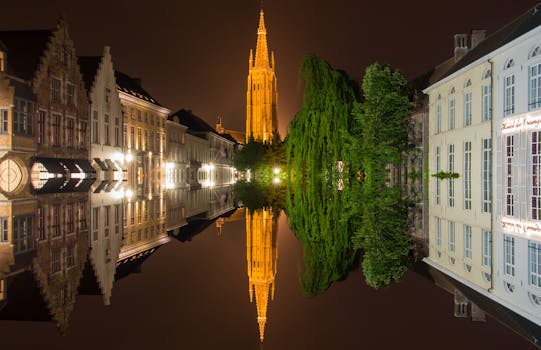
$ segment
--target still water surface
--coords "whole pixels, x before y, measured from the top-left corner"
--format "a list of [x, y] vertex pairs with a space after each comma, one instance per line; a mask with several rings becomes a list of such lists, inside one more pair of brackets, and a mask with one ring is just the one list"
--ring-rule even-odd
[[[116, 278], [111, 291], [110, 305], [106, 306], [98, 288], [92, 288], [92, 280], [84, 270], [74, 303], [56, 306], [66, 317], [65, 329], [61, 330], [50, 317], [43, 316], [44, 305], [52, 305], [46, 298], [54, 298], [35, 282], [7, 284], [7, 302], [0, 311], [2, 347], [72, 349], [119, 348], [240, 349], [263, 349], [400, 348], [417, 349], [496, 348], [535, 349], [533, 345], [488, 315], [485, 322], [475, 322], [453, 316], [454, 307], [453, 296], [419, 273], [410, 270], [401, 282], [377, 291], [365, 285], [363, 275], [357, 270], [351, 272], [345, 280], [335, 283], [324, 293], [312, 298], [305, 298], [299, 286], [298, 277], [303, 265], [302, 247], [288, 227], [286, 215], [282, 214], [278, 220], [275, 247], [258, 247], [274, 250], [276, 267], [274, 299], [269, 295], [264, 323], [264, 341], [261, 343], [256, 297], [250, 302], [248, 267], [249, 254], [255, 254], [258, 248], [248, 249], [245, 216], [243, 212], [230, 213], [222, 220], [210, 220], [177, 238], [171, 235], [171, 240], [154, 251], [117, 268]], [[273, 275], [272, 267], [259, 266], [266, 275]]]

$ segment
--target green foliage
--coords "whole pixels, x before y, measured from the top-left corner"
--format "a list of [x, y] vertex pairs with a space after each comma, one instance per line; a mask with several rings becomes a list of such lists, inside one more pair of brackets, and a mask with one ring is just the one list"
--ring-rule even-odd
[[355, 255], [349, 235], [351, 229], [348, 212], [347, 191], [338, 191], [337, 182], [343, 176], [338, 170], [338, 161], [342, 160], [344, 155], [344, 140], [348, 138], [351, 105], [355, 98], [354, 88], [346, 75], [331, 68], [327, 62], [314, 56], [306, 56], [301, 66], [300, 75], [305, 81], [304, 103], [302, 108], [295, 116], [290, 125], [290, 132], [286, 140], [286, 158], [289, 182], [287, 187], [286, 206], [290, 226], [295, 235], [303, 243], [305, 268], [300, 277], [301, 286], [306, 296], [314, 296], [326, 290], [333, 282], [344, 278], [353, 265]]
[[376, 64], [367, 67], [362, 86], [364, 102], [355, 104], [352, 112], [355, 122], [352, 133], [358, 142], [351, 143], [350, 163], [359, 167], [361, 175], [360, 190], [356, 192], [355, 202], [359, 203], [358, 222], [352, 238], [355, 248], [364, 250], [363, 267], [366, 282], [374, 288], [380, 288], [387, 285], [392, 281], [398, 281], [406, 270], [407, 255], [412, 247], [411, 240], [405, 233], [408, 227], [407, 220], [407, 203], [403, 198], [402, 189], [390, 187], [387, 180], [389, 166], [396, 166], [400, 164], [409, 150], [408, 137], [408, 130], [406, 118], [411, 112], [412, 105], [409, 101], [406, 92], [406, 81], [398, 71], [392, 71], [389, 67]]
[[459, 178], [459, 174], [458, 173], [450, 172], [445, 172], [441, 171], [432, 175], [433, 178], [434, 177], [442, 180], [447, 179], [454, 179]]
[[259, 165], [266, 153], [267, 145], [260, 142], [255, 141], [252, 136], [248, 141], [235, 155], [233, 160], [233, 164], [236, 169], [241, 171], [245, 171], [249, 169], [256, 169]]
[[404, 200], [401, 188], [389, 187], [387, 179], [388, 167], [400, 164], [409, 150], [407, 117], [410, 113], [412, 106], [406, 94], [406, 81], [399, 72], [377, 64], [368, 67], [363, 82], [364, 102], [357, 102], [354, 85], [344, 73], [333, 69], [327, 62], [314, 56], [307, 56], [301, 66], [300, 75], [305, 81], [304, 105], [291, 122], [285, 148], [288, 182], [285, 203], [291, 229], [303, 245], [305, 270], [301, 273], [300, 282], [305, 294], [309, 296], [316, 295], [326, 290], [334, 282], [346, 277], [350, 269], [355, 266], [357, 249], [364, 250], [363, 269], [367, 283], [375, 288], [380, 288], [400, 279], [407, 267], [408, 254], [412, 246], [410, 238], [404, 234], [407, 230], [408, 203]]

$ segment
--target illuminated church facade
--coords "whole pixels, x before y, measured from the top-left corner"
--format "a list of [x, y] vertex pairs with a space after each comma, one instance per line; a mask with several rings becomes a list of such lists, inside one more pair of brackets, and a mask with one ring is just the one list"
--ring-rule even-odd
[[269, 52], [267, 42], [267, 34], [264, 17], [264, 11], [261, 9], [258, 31], [258, 36], [255, 57], [252, 50], [250, 50], [249, 63], [249, 72], [247, 82], [247, 104], [246, 127], [246, 141], [251, 137], [258, 141], [270, 142], [274, 132], [278, 130], [277, 119], [277, 102], [278, 98], [275, 66], [274, 53], [271, 54], [269, 60]]

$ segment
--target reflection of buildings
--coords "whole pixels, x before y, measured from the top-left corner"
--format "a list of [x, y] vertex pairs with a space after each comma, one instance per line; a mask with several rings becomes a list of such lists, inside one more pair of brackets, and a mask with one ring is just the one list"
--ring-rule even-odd
[[254, 59], [252, 50], [250, 50], [249, 65], [249, 72], [247, 82], [247, 105], [246, 128], [246, 140], [252, 136], [257, 140], [266, 142], [271, 140], [273, 132], [277, 131], [277, 102], [278, 96], [275, 69], [274, 53], [272, 53], [270, 61], [267, 43], [267, 33], [264, 18], [264, 11], [261, 9], [256, 50]]
[[267, 318], [267, 312], [269, 297], [274, 298], [275, 284], [274, 284], [277, 268], [277, 222], [270, 209], [263, 209], [252, 213], [246, 212], [246, 231], [247, 263], [249, 283], [249, 290], [250, 300], [252, 303], [255, 295], [257, 311], [257, 318], [260, 335], [260, 340], [264, 341], [264, 335]]
[[450, 293], [453, 297], [454, 301], [454, 316], [456, 317], [469, 319], [473, 321], [484, 322], [487, 314], [520, 335], [538, 346], [541, 339], [541, 325], [535, 323], [525, 318], [502, 305], [496, 301], [471, 288], [437, 269], [426, 265], [417, 265], [416, 268], [418, 273], [431, 281], [436, 285]]
[[[54, 321], [62, 332], [67, 328], [70, 315], [73, 309], [79, 283], [89, 247], [87, 223], [88, 194], [62, 194], [41, 196], [37, 201], [30, 198], [25, 201], [6, 202], [2, 207], [4, 217], [2, 221], [4, 236], [8, 238], [0, 244], [4, 255], [8, 246], [12, 246], [14, 258], [10, 272], [4, 276], [4, 290], [5, 303], [0, 314], [1, 319], [10, 319]], [[42, 305], [34, 310], [31, 306]]]

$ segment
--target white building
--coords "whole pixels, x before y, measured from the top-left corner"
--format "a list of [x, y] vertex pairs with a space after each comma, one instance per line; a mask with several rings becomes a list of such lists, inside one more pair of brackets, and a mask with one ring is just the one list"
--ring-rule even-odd
[[[456, 181], [431, 179], [430, 195], [430, 256], [425, 260], [431, 265], [538, 325], [541, 323], [541, 146], [541, 10], [534, 7], [471, 49], [447, 73], [444, 77], [426, 90], [430, 97], [430, 173], [451, 170], [461, 175]], [[462, 253], [460, 264], [450, 264], [454, 244], [455, 255]], [[453, 108], [455, 117], [454, 126], [452, 120]], [[463, 128], [467, 120], [471, 125]]]

